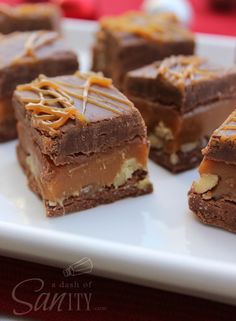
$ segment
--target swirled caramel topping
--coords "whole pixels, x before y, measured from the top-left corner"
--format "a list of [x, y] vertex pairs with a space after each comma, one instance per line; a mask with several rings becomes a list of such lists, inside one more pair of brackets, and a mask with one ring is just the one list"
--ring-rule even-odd
[[158, 71], [158, 75], [161, 76], [168, 81], [177, 85], [178, 86], [183, 86], [186, 84], [192, 83], [201, 80], [211, 79], [217, 77], [222, 70], [223, 69], [213, 67], [208, 64], [207, 60], [201, 57], [197, 56], [172, 56], [172, 57], [165, 59], [161, 63], [157, 63]]
[[236, 109], [228, 118], [213, 134], [214, 137], [217, 136], [223, 141], [226, 140], [230, 140], [235, 141], [236, 139]]
[[142, 37], [153, 41], [168, 40], [178, 39], [183, 37], [192, 39], [193, 37], [192, 33], [183, 27], [178, 19], [175, 15], [169, 13], [155, 14], [150, 14], [142, 12], [129, 12], [117, 17], [109, 17], [101, 19], [101, 26], [106, 29], [124, 32], [135, 34]]
[[[104, 77], [98, 73], [82, 73], [78, 72], [73, 76], [66, 76], [51, 78], [41, 75], [36, 80], [29, 84], [17, 86], [17, 91], [25, 93], [21, 96], [21, 100], [25, 105], [25, 109], [31, 113], [33, 126], [39, 129], [46, 130], [53, 133], [68, 122], [70, 120], [78, 120], [82, 125], [86, 125], [91, 121], [95, 121], [106, 117], [110, 118], [115, 114], [119, 115], [128, 111], [134, 105], [112, 86], [112, 80]], [[100, 114], [103, 109], [103, 115]]]
[[30, 32], [24, 44], [23, 52], [17, 55], [13, 61], [13, 63], [17, 63], [21, 61], [24, 58], [28, 57], [33, 59], [37, 59], [37, 55], [36, 50], [37, 50], [44, 46], [54, 42], [59, 39], [59, 35], [55, 32], [41, 31]]

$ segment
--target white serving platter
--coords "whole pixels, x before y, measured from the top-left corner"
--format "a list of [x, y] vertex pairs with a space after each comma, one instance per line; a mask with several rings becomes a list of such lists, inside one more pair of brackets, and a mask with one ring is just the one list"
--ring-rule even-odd
[[[133, 199], [126, 199], [110, 205], [102, 206], [79, 213], [51, 219], [45, 217], [44, 209], [40, 200], [28, 189], [25, 178], [16, 160], [15, 151], [16, 141], [0, 145], [0, 254], [63, 267], [87, 256], [92, 260], [95, 274], [145, 285], [194, 295], [230, 303], [236, 304], [236, 235], [214, 228], [205, 226], [198, 222], [188, 209], [187, 202], [187, 192], [193, 180], [198, 176], [196, 170], [177, 175], [173, 175], [161, 168], [150, 162], [149, 166], [151, 178], [155, 188], [154, 194]], [[88, 70], [90, 61], [90, 49], [92, 45], [96, 28], [96, 23], [66, 20], [64, 24], [65, 35], [69, 45], [79, 52], [82, 70]], [[204, 35], [197, 35], [198, 46], [197, 51], [215, 61], [227, 66], [235, 63], [236, 42], [235, 38]]]

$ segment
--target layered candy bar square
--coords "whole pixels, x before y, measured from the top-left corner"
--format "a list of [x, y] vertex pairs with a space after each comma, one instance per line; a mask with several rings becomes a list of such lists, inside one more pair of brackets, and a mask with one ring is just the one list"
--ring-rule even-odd
[[203, 223], [219, 227], [232, 232], [236, 232], [236, 109], [228, 118], [213, 134], [208, 145], [203, 151], [204, 158], [199, 168], [200, 179], [193, 183], [192, 187], [189, 193], [189, 207]]
[[173, 56], [128, 73], [124, 85], [124, 92], [140, 111], [146, 123], [151, 144], [150, 158], [158, 164], [173, 172], [179, 172], [192, 168], [200, 163], [202, 158], [201, 149], [206, 146], [208, 140], [212, 133], [220, 124], [233, 110], [236, 104], [236, 68], [224, 69], [214, 65], [202, 57], [194, 56]]
[[111, 77], [118, 88], [122, 89], [122, 85], [124, 76], [128, 71], [141, 67], [154, 61], [159, 60], [174, 54], [175, 55], [183, 54], [188, 55], [193, 54], [194, 50], [194, 37], [192, 33], [183, 26], [174, 14], [151, 14], [140, 12], [129, 12], [117, 17], [113, 17], [103, 18], [100, 23], [100, 29], [97, 34], [97, 40], [94, 48], [93, 67], [93, 71], [102, 71], [106, 76]]
[[56, 33], [51, 31], [35, 31], [33, 32], [18, 32], [6, 35], [0, 37], [0, 142], [2, 142], [15, 138], [16, 134], [15, 119], [12, 104], [12, 95], [17, 85], [31, 81], [37, 77], [41, 73], [51, 76], [70, 74], [75, 72], [78, 68], [77, 56], [73, 51], [64, 48], [66, 47], [64, 40]]
[[17, 118], [17, 126], [19, 138], [19, 144], [17, 149], [19, 162], [27, 176], [30, 188], [43, 199], [48, 217], [86, 209], [105, 203], [110, 203], [125, 197], [141, 195], [152, 192], [152, 186], [149, 181], [147, 169], [147, 162], [149, 147], [145, 124], [139, 112], [130, 101], [113, 86], [111, 80], [100, 75], [91, 73], [87, 74], [78, 72], [74, 75], [51, 78], [41, 76], [31, 83], [19, 86], [14, 94], [14, 105]]
[[17, 31], [24, 31], [45, 30], [49, 30], [60, 31], [60, 24], [61, 12], [58, 6], [51, 4], [44, 3], [32, 4], [21, 4], [13, 7], [2, 3], [0, 6], [0, 33], [6, 34], [11, 33]]

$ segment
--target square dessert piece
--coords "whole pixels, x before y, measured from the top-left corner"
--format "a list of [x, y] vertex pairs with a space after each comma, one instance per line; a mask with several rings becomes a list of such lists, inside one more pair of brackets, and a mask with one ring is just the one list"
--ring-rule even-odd
[[52, 4], [43, 3], [39, 4], [22, 4], [14, 7], [4, 4], [0, 4], [0, 33], [6, 34], [17, 31], [24, 31], [45, 30], [49, 30], [60, 31], [60, 26], [61, 12], [58, 6]]
[[94, 48], [93, 67], [93, 71], [102, 71], [107, 77], [111, 77], [115, 85], [122, 90], [122, 86], [124, 75], [129, 71], [141, 67], [156, 60], [160, 60], [171, 55], [185, 54], [189, 55], [194, 53], [194, 37], [192, 33], [186, 29], [174, 15], [170, 14], [156, 14], [156, 15], [140, 12], [129, 12], [117, 17], [103, 18], [100, 23], [100, 29], [97, 35], [96, 44]]
[[194, 182], [189, 193], [189, 207], [203, 223], [216, 226], [232, 232], [236, 232], [236, 109], [229, 117], [213, 134], [207, 146], [203, 151], [204, 158], [199, 168], [200, 178], [198, 181]]
[[31, 81], [37, 77], [41, 73], [51, 76], [70, 74], [74, 73], [78, 68], [77, 55], [70, 50], [66, 49], [66, 44], [57, 33], [50, 31], [36, 31], [30, 32], [14, 33], [0, 37], [0, 142], [2, 142], [15, 138], [16, 134], [15, 119], [12, 104], [12, 95], [17, 85]]
[[48, 217], [86, 209], [105, 203], [110, 203], [125, 197], [142, 195], [152, 191], [152, 186], [148, 179], [147, 162], [149, 146], [144, 122], [139, 112], [127, 98], [112, 86], [111, 79], [105, 78], [98, 74], [82, 74], [78, 72], [74, 75], [51, 78], [41, 76], [30, 84], [18, 86], [14, 96], [14, 105], [18, 122], [17, 126], [19, 135], [18, 156], [19, 161], [28, 178], [29, 187], [43, 199]]
[[218, 127], [223, 120], [232, 112], [236, 104], [236, 68], [232, 68], [227, 70], [213, 65], [203, 58], [196, 56], [173, 56], [128, 73], [124, 85], [124, 92], [140, 111], [146, 123], [151, 144], [150, 158], [158, 164], [173, 172], [179, 172], [192, 168], [200, 163], [202, 158], [201, 149], [206, 146], [208, 140], [214, 129]]

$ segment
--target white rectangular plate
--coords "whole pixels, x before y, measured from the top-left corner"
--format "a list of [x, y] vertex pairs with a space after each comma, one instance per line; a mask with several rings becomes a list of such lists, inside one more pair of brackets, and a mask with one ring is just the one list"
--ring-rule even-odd
[[[15, 154], [15, 141], [0, 145], [0, 250], [3, 254], [45, 263], [61, 266], [77, 261], [83, 257], [90, 257], [94, 265], [94, 273], [100, 275], [165, 289], [182, 292], [231, 303], [236, 303], [236, 235], [218, 229], [205, 226], [198, 222], [188, 209], [187, 202], [187, 192], [192, 182], [197, 176], [197, 171], [193, 170], [179, 175], [173, 175], [151, 162], [149, 164], [150, 174], [155, 190], [153, 194], [137, 198], [130, 198], [108, 205], [102, 206], [79, 213], [52, 219], [46, 218], [42, 203], [27, 187], [26, 180], [17, 162]], [[96, 28], [96, 23], [85, 22], [65, 21], [65, 34], [69, 44], [75, 48], [80, 54], [81, 66], [83, 70], [88, 69], [90, 60], [90, 49]], [[234, 38], [218, 37], [198, 35], [198, 51], [216, 61], [230, 66], [234, 61], [236, 43]]]

